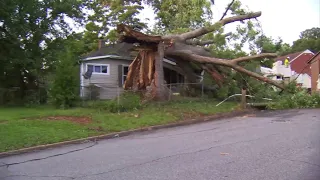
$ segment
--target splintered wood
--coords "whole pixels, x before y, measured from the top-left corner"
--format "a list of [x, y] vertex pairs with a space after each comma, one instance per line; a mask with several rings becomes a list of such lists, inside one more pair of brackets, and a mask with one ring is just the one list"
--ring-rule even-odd
[[150, 50], [140, 50], [138, 54], [134, 60], [129, 67], [129, 71], [126, 80], [124, 84], [124, 89], [129, 90], [129, 89], [137, 91], [138, 90], [146, 90], [147, 87], [152, 85], [154, 78], [155, 69], [154, 65], [155, 61], [155, 52], [154, 52]]

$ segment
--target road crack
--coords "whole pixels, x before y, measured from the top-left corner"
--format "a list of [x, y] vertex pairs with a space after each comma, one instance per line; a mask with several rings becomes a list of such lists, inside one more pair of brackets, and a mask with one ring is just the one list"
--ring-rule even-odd
[[93, 142], [95, 143], [91, 145], [86, 147], [73, 150], [63, 153], [56, 154], [49, 156], [41, 158], [37, 158], [24, 161], [11, 163], [3, 163], [3, 165], [0, 165], [0, 169], [2, 167], [6, 167], [8, 168], [9, 166], [22, 164], [35, 161], [38, 161], [51, 158], [64, 155], [80, 151], [91, 148], [99, 143], [96, 141]]

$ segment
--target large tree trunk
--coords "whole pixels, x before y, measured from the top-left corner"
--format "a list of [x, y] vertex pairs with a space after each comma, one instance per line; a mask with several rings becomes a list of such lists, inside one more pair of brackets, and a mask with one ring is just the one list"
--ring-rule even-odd
[[155, 97], [156, 99], [161, 101], [166, 99], [167, 93], [165, 86], [164, 79], [163, 61], [164, 55], [164, 45], [161, 41], [158, 45], [157, 52], [155, 58], [155, 89], [154, 87], [155, 93]]

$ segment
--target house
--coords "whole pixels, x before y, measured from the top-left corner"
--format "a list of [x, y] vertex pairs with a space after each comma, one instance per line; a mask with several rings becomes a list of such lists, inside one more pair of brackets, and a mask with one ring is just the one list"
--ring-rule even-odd
[[[273, 73], [277, 75], [272, 78], [272, 79], [278, 81], [282, 81], [284, 80], [291, 81], [295, 80], [298, 84], [300, 86], [304, 88], [311, 89], [311, 75], [310, 64], [308, 64], [308, 62], [314, 55], [314, 53], [309, 50], [304, 50], [306, 51], [298, 52], [294, 53], [283, 56], [277, 58], [273, 64]], [[288, 62], [288, 64], [285, 63]]]
[[320, 58], [320, 51], [312, 57], [308, 62], [309, 65], [310, 63], [311, 69], [311, 89], [312, 93], [318, 92], [320, 89]]
[[[132, 50], [134, 44], [124, 43], [120, 43], [112, 45], [105, 46], [104, 41], [100, 41], [98, 50], [90, 53], [86, 56], [82, 58], [80, 65], [80, 81], [81, 85], [80, 96], [83, 98], [88, 98], [92, 99], [94, 95], [95, 97], [101, 99], [112, 99], [119, 95], [123, 90], [123, 85], [126, 79], [127, 74], [129, 70], [129, 66], [134, 59], [136, 54]], [[165, 59], [163, 64], [164, 68], [164, 79], [167, 84], [178, 83], [183, 83], [185, 80], [185, 78], [179, 70], [175, 68], [176, 64], [173, 60]]]

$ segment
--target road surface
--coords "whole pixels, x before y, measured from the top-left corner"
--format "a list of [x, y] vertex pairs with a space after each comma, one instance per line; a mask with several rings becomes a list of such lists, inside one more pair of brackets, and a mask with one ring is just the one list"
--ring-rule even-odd
[[[320, 180], [320, 109], [297, 110], [266, 112], [259, 113], [254, 116], [246, 116], [210, 122], [149, 132], [113, 139], [100, 141], [95, 145], [91, 142], [20, 155], [0, 159], [0, 179], [9, 180], [66, 180], [70, 179], [85, 180]], [[63, 153], [82, 148], [87, 148], [82, 150], [62, 155]], [[7, 167], [3, 164], [13, 164]], [[39, 159], [35, 161], [28, 161], [32, 159]], [[24, 161], [28, 162], [16, 164]]]

